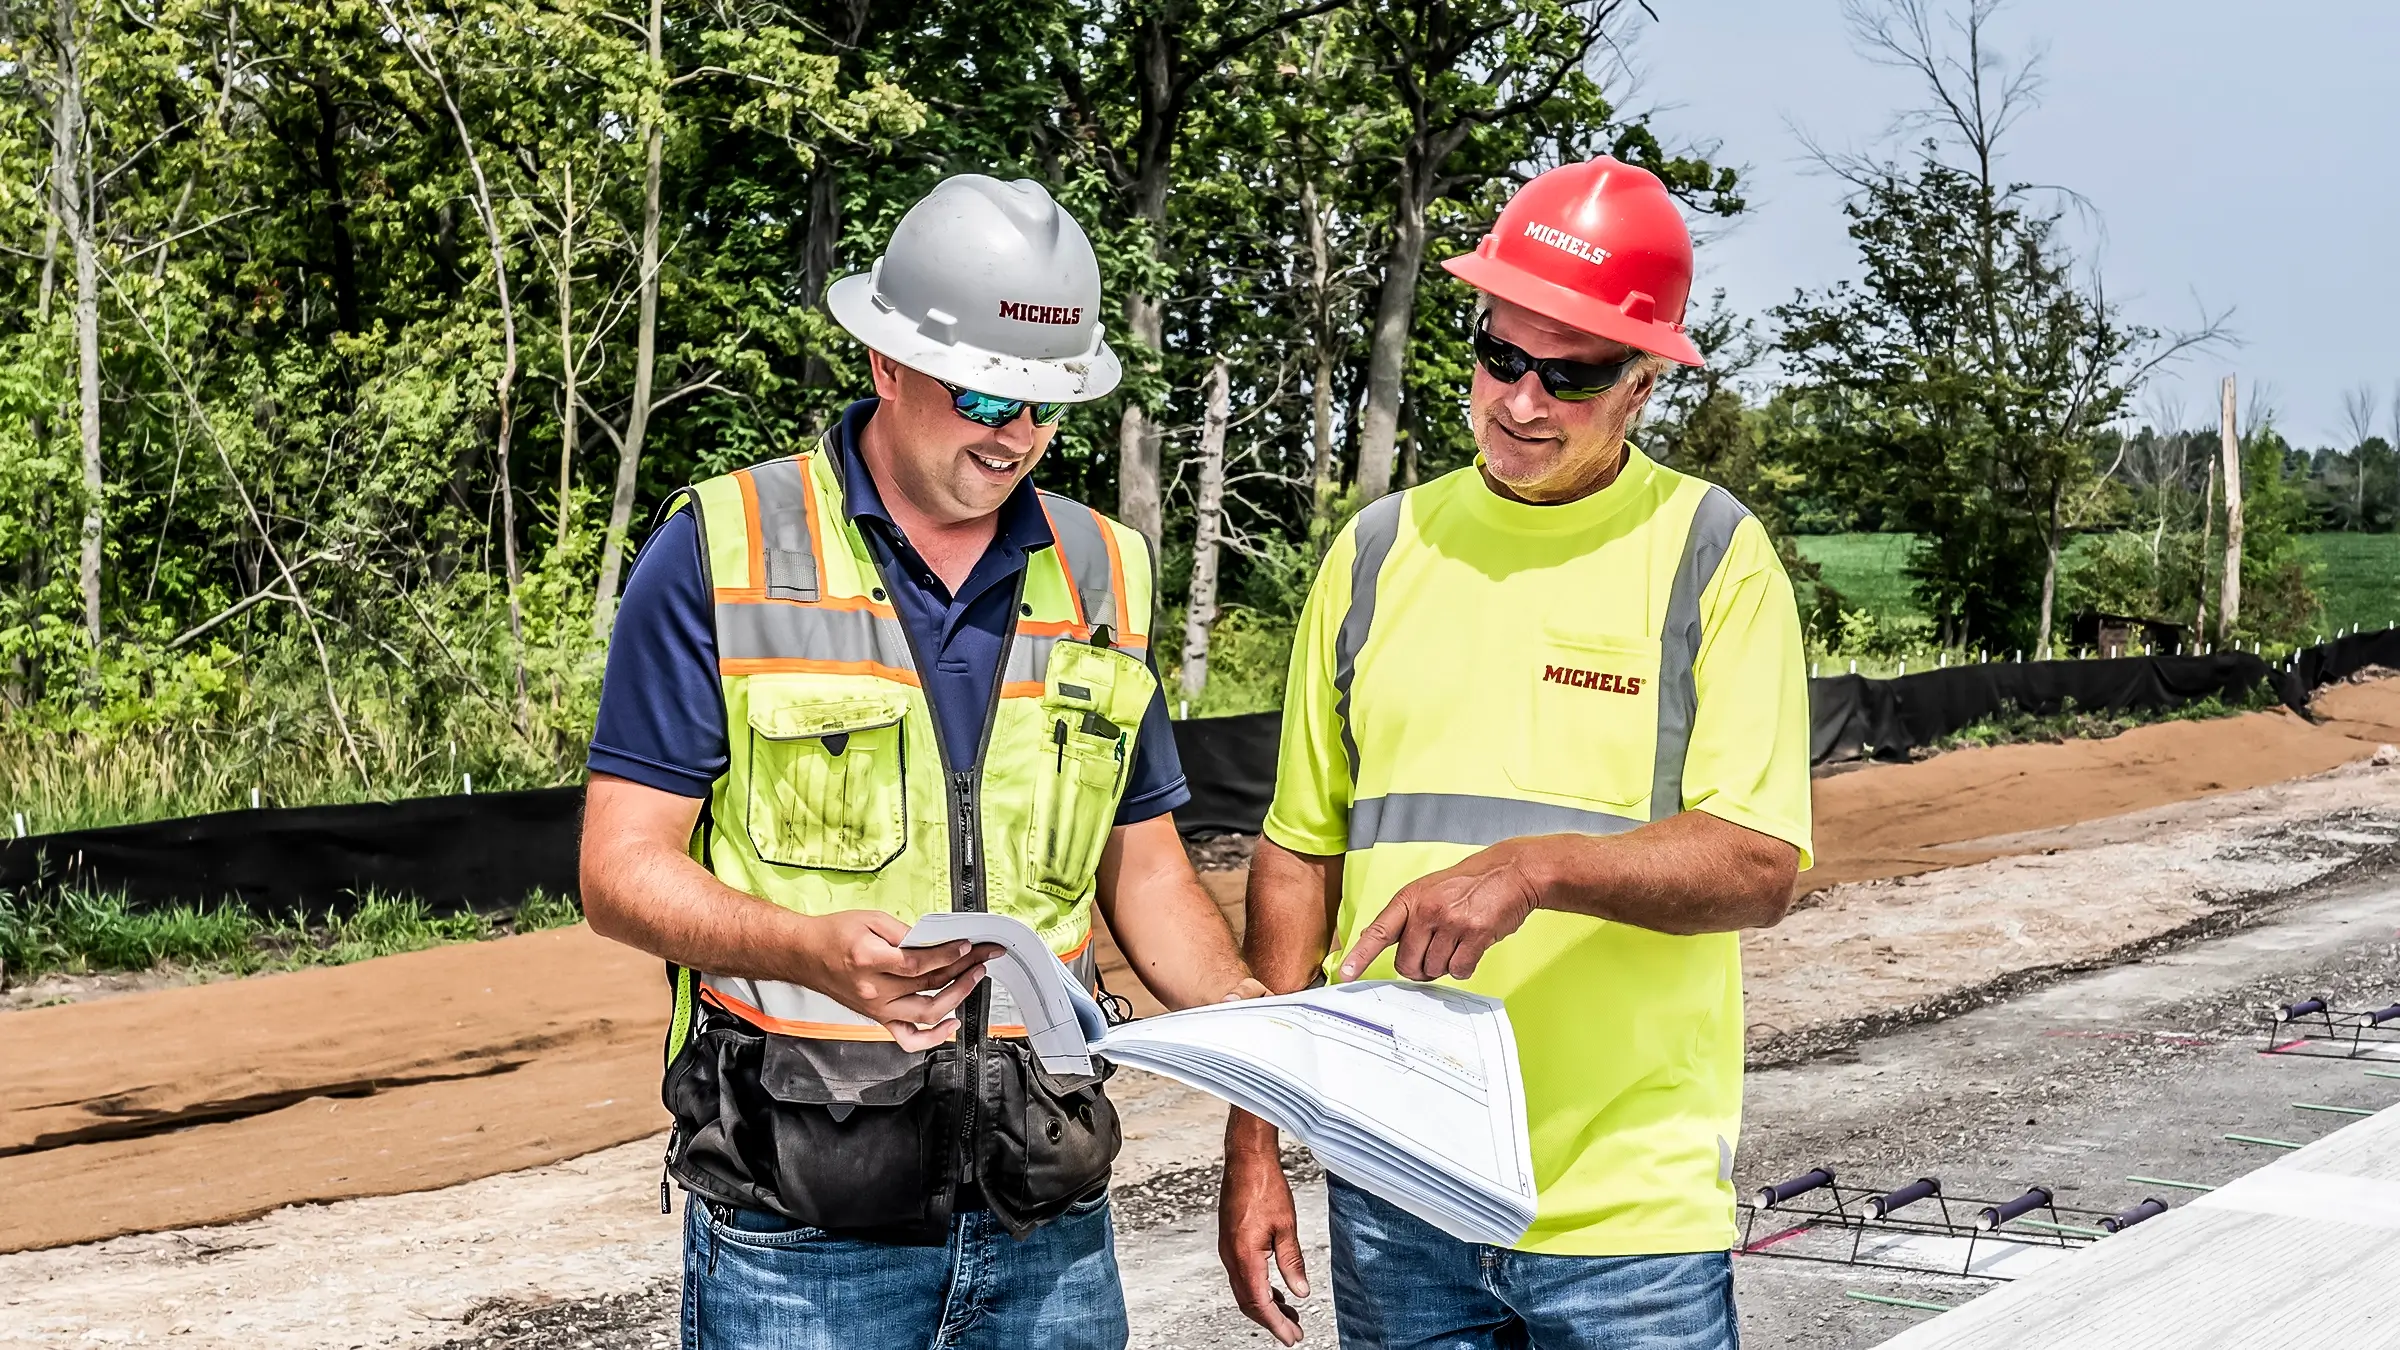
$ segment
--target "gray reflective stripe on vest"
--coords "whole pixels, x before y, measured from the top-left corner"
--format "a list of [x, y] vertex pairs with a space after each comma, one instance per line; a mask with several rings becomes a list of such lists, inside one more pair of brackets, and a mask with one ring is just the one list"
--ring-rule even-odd
[[1704, 633], [1699, 601], [1728, 552], [1735, 530], [1751, 513], [1721, 486], [1711, 486], [1703, 496], [1693, 516], [1670, 592], [1661, 637], [1661, 659], [1658, 686], [1658, 729], [1650, 814], [1653, 821], [1677, 814], [1683, 809], [1682, 788], [1688, 749], [1697, 710], [1695, 667]]
[[1002, 685], [1046, 681], [1052, 649], [1061, 642], [1069, 639], [1029, 634], [1019, 631], [1008, 644], [1007, 657], [1001, 676]]
[[806, 460], [795, 457], [757, 466], [750, 471], [758, 509], [760, 534], [765, 566], [765, 577], [757, 579], [770, 598], [810, 602], [820, 599], [819, 573], [809, 528], [808, 501], [810, 490]]
[[1356, 516], [1350, 601], [1336, 636], [1334, 683], [1336, 691], [1336, 712], [1353, 785], [1358, 781], [1361, 760], [1351, 725], [1351, 697], [1357, 662], [1373, 620], [1379, 574], [1395, 542], [1403, 507], [1404, 494], [1391, 494], [1370, 504]]
[[827, 661], [870, 662], [902, 670], [914, 670], [907, 638], [898, 620], [862, 610], [835, 610], [816, 605], [733, 603], [714, 608], [719, 660], [795, 658]]
[[1350, 810], [1348, 848], [1357, 851], [1383, 844], [1436, 842], [1484, 847], [1518, 837], [1563, 833], [1603, 835], [1627, 832], [1640, 826], [1644, 821], [1605, 813], [1517, 799], [1459, 794], [1414, 793], [1389, 795], [1355, 802]]
[[1125, 633], [1129, 627], [1115, 591], [1106, 533], [1107, 526], [1095, 511], [1069, 499], [1045, 492], [1039, 494], [1051, 523], [1059, 556], [1069, 573], [1087, 626], [1109, 625], [1115, 633]]

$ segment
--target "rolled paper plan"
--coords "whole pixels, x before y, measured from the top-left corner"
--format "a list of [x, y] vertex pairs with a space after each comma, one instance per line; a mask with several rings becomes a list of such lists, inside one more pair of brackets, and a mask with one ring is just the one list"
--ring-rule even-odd
[[1761, 1188], [1759, 1192], [1761, 1208], [1770, 1208], [1816, 1189], [1832, 1184], [1835, 1179], [1834, 1172], [1820, 1167], [1782, 1182]]

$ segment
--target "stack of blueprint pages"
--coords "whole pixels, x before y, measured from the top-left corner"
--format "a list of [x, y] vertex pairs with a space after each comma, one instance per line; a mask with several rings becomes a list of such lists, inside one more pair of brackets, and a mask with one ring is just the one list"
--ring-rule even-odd
[[963, 913], [927, 915], [908, 938], [912, 946], [967, 938], [1008, 949], [988, 967], [997, 985], [991, 1023], [1024, 1025], [1036, 1055], [1052, 1073], [1089, 1073], [1094, 1055], [1172, 1078], [1258, 1115], [1310, 1146], [1326, 1170], [1465, 1241], [1507, 1245], [1520, 1238], [1534, 1219], [1536, 1199], [1513, 1030], [1499, 1000], [1451, 988], [1397, 981], [1369, 981], [1320, 988], [1297, 994], [1189, 1009], [1109, 1028], [1081, 985], [1022, 923], [1002, 916]]

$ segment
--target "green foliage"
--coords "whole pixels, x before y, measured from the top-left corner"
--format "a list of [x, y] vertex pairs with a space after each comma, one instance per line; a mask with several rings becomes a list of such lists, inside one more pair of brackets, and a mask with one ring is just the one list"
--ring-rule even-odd
[[2138, 711], [2078, 711], [2070, 699], [2059, 714], [2038, 714], [2015, 709], [1972, 723], [1947, 736], [1932, 748], [1932, 752], [2023, 743], [2054, 743], [2078, 739], [2107, 739], [2143, 725], [2176, 721], [2210, 720], [2275, 706], [2277, 701], [2269, 687], [2261, 685], [2229, 701], [2216, 694], [2171, 709]]
[[2032, 645], [2048, 547], [2098, 474], [2092, 437], [2125, 406], [2137, 382], [2132, 355], [2151, 335], [2123, 324], [2105, 302], [2075, 288], [2055, 217], [2035, 211], [2024, 188], [2001, 186], [1945, 164], [1930, 143], [1913, 171], [1885, 168], [1867, 179], [1847, 210], [1865, 277], [1775, 308], [1779, 343], [1795, 376], [1795, 416], [1781, 451], [1821, 492], [1876, 501], [1882, 520], [1917, 535], [1907, 569], [1923, 606], [1951, 644]]
[[56, 972], [75, 974], [170, 967], [204, 974], [244, 974], [348, 963], [436, 946], [564, 926], [581, 921], [580, 907], [571, 899], [536, 891], [505, 922], [474, 913], [436, 915], [421, 900], [368, 894], [347, 914], [312, 923], [303, 915], [267, 920], [236, 904], [134, 908], [121, 893], [66, 890], [0, 895], [0, 964], [13, 980]]

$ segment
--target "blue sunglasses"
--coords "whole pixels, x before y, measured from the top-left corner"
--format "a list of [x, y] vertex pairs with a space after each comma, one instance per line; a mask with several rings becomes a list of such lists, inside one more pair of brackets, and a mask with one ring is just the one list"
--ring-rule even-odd
[[945, 381], [941, 384], [952, 397], [954, 411], [965, 420], [993, 429], [1005, 428], [1027, 409], [1032, 409], [1034, 423], [1039, 426], [1055, 425], [1062, 417], [1067, 404], [1063, 402], [1039, 402], [1003, 398], [961, 388]]

